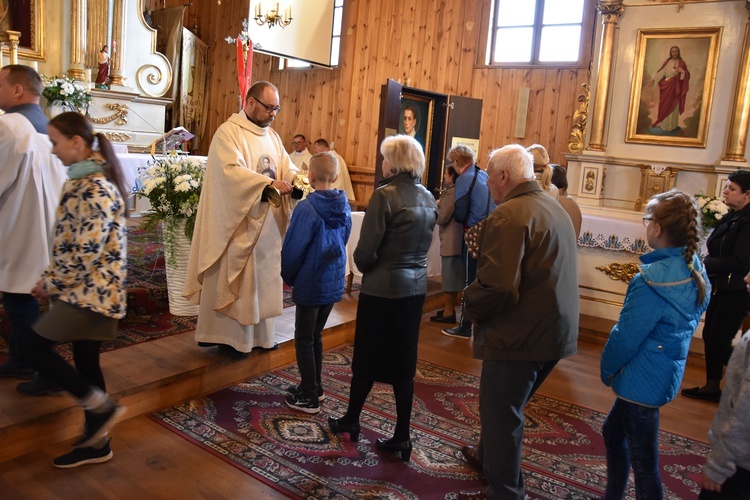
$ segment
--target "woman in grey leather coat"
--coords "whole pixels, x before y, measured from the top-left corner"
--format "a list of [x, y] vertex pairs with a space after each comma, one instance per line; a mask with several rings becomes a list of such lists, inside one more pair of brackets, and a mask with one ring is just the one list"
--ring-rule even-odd
[[397, 423], [392, 439], [378, 439], [376, 444], [379, 449], [399, 453], [404, 461], [409, 461], [412, 449], [409, 431], [416, 370], [418, 336], [427, 285], [427, 256], [437, 215], [437, 207], [432, 195], [421, 183], [425, 162], [422, 146], [413, 138], [402, 134], [385, 139], [381, 145], [384, 180], [371, 197], [363, 222], [360, 239], [352, 257], [363, 276], [358, 305], [349, 403], [346, 414], [340, 419], [328, 418], [333, 433], [348, 432], [352, 441], [357, 441], [360, 433], [359, 416], [374, 382], [387, 383], [393, 385], [397, 414]]

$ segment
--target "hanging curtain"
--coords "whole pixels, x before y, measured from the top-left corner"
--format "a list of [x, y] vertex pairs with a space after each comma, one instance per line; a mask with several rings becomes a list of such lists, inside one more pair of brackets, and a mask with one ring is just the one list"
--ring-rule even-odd
[[208, 81], [208, 45], [187, 29], [183, 28], [182, 45], [181, 69], [179, 75], [179, 93], [174, 115], [176, 121], [172, 126], [182, 126], [195, 135], [190, 148], [192, 151], [199, 150], [205, 129], [204, 110], [204, 104], [207, 100], [206, 96]]

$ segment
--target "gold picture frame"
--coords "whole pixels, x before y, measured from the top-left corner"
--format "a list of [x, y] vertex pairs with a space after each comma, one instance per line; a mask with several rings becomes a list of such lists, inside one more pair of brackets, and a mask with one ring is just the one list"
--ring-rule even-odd
[[719, 46], [723, 27], [706, 27], [704, 28], [652, 29], [638, 29], [626, 135], [625, 142], [702, 148], [706, 147], [708, 126], [717, 68]]
[[[28, 0], [25, 2], [19, 2], [18, 5], [23, 10], [17, 14], [18, 20], [12, 20], [8, 19], [7, 28], [4, 24], [0, 29], [10, 29], [21, 32], [21, 43], [18, 50], [18, 57], [31, 60], [44, 61], [44, 18], [45, 0]], [[10, 6], [15, 0], [0, 0], [1, 4]], [[4, 57], [9, 57], [9, 50], [6, 46], [3, 50]]]
[[430, 153], [435, 100], [434, 98], [403, 92], [402, 94], [399, 115], [399, 121], [398, 134], [406, 134], [404, 115], [410, 110], [413, 114], [416, 122], [412, 136], [422, 145], [425, 157], [425, 164], [426, 166], [422, 181], [426, 186], [430, 162]]

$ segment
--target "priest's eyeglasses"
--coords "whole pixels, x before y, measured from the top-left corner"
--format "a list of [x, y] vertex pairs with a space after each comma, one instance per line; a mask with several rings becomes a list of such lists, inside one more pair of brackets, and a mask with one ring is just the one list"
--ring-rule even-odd
[[653, 217], [649, 216], [644, 216], [643, 219], [643, 225], [644, 227], [648, 227], [650, 222], [653, 220]]
[[254, 97], [252, 97], [254, 100], [263, 106], [268, 114], [270, 114], [273, 112], [279, 113], [281, 111], [281, 107], [279, 106], [274, 106], [266, 104]]

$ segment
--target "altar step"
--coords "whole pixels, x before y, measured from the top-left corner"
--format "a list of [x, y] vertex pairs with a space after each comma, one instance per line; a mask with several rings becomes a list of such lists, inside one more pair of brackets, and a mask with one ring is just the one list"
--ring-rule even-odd
[[[243, 360], [231, 360], [218, 354], [215, 349], [197, 348], [192, 331], [102, 353], [101, 360], [108, 391], [121, 404], [127, 407], [126, 419], [149, 413], [195, 397], [207, 394], [257, 375], [295, 362], [294, 335], [294, 308], [286, 308], [276, 322], [277, 340], [281, 346], [276, 351], [261, 351], [257, 349]], [[84, 416], [74, 398], [68, 395], [33, 397], [22, 396], [15, 391], [18, 380], [0, 379], [0, 391], [3, 403], [0, 408], [0, 463], [50, 445], [80, 437]], [[323, 334], [324, 350], [353, 342], [358, 292], [344, 295], [343, 300], [335, 305]], [[442, 307], [443, 299], [439, 282], [430, 281], [424, 312], [428, 313]]]

